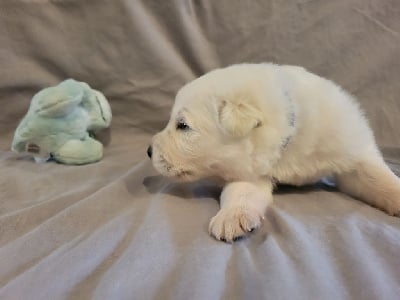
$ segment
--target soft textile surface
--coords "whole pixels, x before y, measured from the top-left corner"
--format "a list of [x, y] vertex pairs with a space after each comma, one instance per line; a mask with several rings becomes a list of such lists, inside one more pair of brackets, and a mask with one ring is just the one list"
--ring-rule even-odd
[[[337, 82], [359, 98], [387, 160], [396, 171], [400, 165], [400, 2], [396, 0], [329, 0], [183, 1], [87, 1], [3, 0], [0, 4], [0, 299], [400, 299], [400, 220], [323, 186], [280, 189], [261, 229], [248, 238], [231, 245], [216, 241], [207, 234], [208, 221], [217, 211], [219, 189], [211, 183], [175, 184], [157, 175], [144, 154], [151, 136], [165, 125], [176, 92], [180, 86], [211, 69], [239, 62], [273, 62], [300, 65]], [[104, 160], [96, 164], [77, 167], [52, 163], [36, 164], [28, 156], [19, 156], [9, 151], [14, 128], [27, 110], [31, 96], [41, 89], [71, 77], [86, 82], [106, 95], [115, 114]]]

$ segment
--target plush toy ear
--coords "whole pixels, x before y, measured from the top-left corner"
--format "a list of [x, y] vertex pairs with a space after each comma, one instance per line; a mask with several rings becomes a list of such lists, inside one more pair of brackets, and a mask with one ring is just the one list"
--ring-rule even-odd
[[219, 121], [222, 128], [230, 135], [239, 137], [243, 137], [250, 133], [251, 130], [257, 127], [261, 126], [261, 112], [250, 104], [243, 102], [234, 103], [229, 101], [223, 100], [220, 105], [218, 111], [219, 117]]
[[83, 89], [82, 84], [71, 79], [68, 79], [56, 86], [44, 89], [35, 95], [32, 100], [32, 105], [36, 106], [34, 107], [36, 113], [41, 116], [52, 117], [62, 117], [67, 115], [73, 110], [81, 103], [84, 93]]

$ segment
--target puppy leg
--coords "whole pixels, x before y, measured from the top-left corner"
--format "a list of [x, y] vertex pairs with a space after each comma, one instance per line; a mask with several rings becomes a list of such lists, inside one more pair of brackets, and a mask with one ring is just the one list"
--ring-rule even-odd
[[267, 206], [272, 203], [272, 191], [273, 187], [270, 181], [253, 183], [247, 182], [234, 182], [226, 185], [221, 195], [221, 208], [217, 215], [212, 218], [209, 225], [209, 233], [217, 239], [231, 242], [241, 237], [259, 227], [264, 216]]
[[376, 159], [361, 162], [357, 165], [355, 170], [347, 173], [340, 174], [336, 176], [338, 187], [343, 192], [360, 199], [386, 212], [390, 215], [400, 215], [400, 180], [388, 167], [380, 157]]

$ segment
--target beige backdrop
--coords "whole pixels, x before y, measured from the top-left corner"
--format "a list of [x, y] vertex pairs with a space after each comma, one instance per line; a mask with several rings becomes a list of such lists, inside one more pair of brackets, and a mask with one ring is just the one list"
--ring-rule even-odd
[[[351, 299], [394, 299], [399, 297], [400, 277], [400, 221], [351, 198], [320, 186], [300, 189], [284, 188], [278, 191], [275, 203], [268, 213], [264, 226], [249, 238], [230, 246], [213, 240], [207, 233], [208, 220], [218, 211], [218, 189], [210, 183], [174, 184], [158, 176], [145, 156], [145, 150], [152, 134], [165, 126], [176, 91], [185, 83], [214, 68], [240, 62], [271, 62], [301, 65], [340, 84], [359, 99], [374, 130], [377, 140], [393, 169], [400, 170], [400, 2], [396, 0], [307, 0], [285, 1], [272, 0], [168, 1], [93, 1], [4, 0], [0, 2], [0, 299]], [[100, 163], [81, 167], [34, 163], [29, 157], [13, 154], [9, 150], [14, 129], [27, 110], [32, 95], [41, 89], [70, 77], [86, 82], [108, 96], [114, 115], [110, 142]]]

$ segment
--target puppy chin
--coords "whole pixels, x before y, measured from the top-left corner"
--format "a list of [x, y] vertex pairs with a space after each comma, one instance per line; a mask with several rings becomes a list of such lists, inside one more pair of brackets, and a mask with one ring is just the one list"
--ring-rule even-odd
[[194, 181], [198, 179], [194, 174], [193, 172], [189, 171], [185, 171], [181, 170], [183, 171], [175, 171], [169, 172], [166, 174], [162, 174], [165, 176], [169, 177], [175, 181], [180, 182], [189, 182]]
[[197, 180], [200, 179], [196, 177], [186, 173], [168, 174], [163, 173], [165, 174], [160, 173], [164, 176], [167, 177], [173, 181], [174, 182], [181, 183], [192, 182]]
[[167, 177], [175, 181], [180, 182], [185, 182], [192, 181], [197, 179], [193, 172], [181, 169], [177, 169], [173, 167], [170, 163], [166, 165], [165, 163], [159, 164], [153, 162], [153, 165], [156, 170], [163, 176]]
[[181, 172], [177, 178], [178, 181], [183, 182], [192, 182], [204, 178], [201, 176], [196, 176], [196, 174], [191, 171], [183, 171], [185, 172]]

